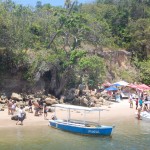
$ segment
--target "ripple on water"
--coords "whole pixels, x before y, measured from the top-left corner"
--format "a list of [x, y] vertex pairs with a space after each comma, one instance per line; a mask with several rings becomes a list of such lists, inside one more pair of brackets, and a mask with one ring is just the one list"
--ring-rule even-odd
[[0, 148], [3, 150], [28, 150], [26, 149], [33, 150], [43, 150], [41, 149], [48, 150], [52, 149], [57, 150], [111, 150], [148, 150], [150, 146], [150, 128], [149, 126], [150, 124], [142, 121], [139, 121], [135, 119], [131, 119], [127, 120], [120, 120], [116, 121], [116, 127], [112, 137], [99, 137], [83, 136], [70, 133], [51, 128], [47, 126], [32, 128], [25, 127], [27, 128], [22, 127], [7, 129], [0, 129]]

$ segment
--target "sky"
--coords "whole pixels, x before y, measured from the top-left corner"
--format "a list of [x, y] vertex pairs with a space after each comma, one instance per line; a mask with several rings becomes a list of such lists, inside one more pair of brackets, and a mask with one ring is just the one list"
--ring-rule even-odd
[[[41, 1], [43, 5], [44, 4], [47, 4], [48, 3], [52, 5], [53, 6], [64, 6], [64, 2], [65, 0], [38, 0]], [[13, 1], [17, 4], [21, 4], [26, 6], [30, 5], [31, 6], [35, 6], [37, 1], [39, 1], [37, 0], [11, 0]], [[85, 3], [92, 2], [95, 0], [78, 0], [79, 3]]]

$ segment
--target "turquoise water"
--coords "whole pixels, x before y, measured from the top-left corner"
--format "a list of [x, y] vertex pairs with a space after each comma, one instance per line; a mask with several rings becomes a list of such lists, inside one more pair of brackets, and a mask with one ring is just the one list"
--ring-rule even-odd
[[139, 121], [134, 118], [130, 118], [132, 119], [128, 119], [116, 120], [116, 127], [112, 136], [113, 137], [95, 137], [78, 135], [62, 131], [52, 128], [48, 126], [32, 127], [32, 128], [20, 126], [14, 127], [9, 129], [7, 128], [0, 128], [0, 150], [82, 150], [136, 150], [149, 150], [150, 148], [150, 123], [142, 121]]

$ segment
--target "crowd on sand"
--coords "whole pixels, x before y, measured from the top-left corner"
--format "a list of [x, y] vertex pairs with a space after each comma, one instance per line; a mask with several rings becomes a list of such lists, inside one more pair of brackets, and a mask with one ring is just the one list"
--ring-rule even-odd
[[144, 103], [150, 101], [150, 95], [149, 94], [145, 92], [140, 92], [142, 93], [137, 93], [137, 95], [134, 94], [130, 94], [129, 96], [129, 100], [130, 108], [133, 108], [133, 105], [135, 105], [135, 109], [136, 109], [138, 113], [137, 114], [138, 116], [136, 117], [140, 120], [141, 119], [140, 116], [141, 111], [145, 111], [150, 112], [150, 105], [149, 105], [146, 103]]
[[[18, 106], [17, 101], [11, 99], [7, 99], [7, 97], [1, 97], [1, 99], [5, 99], [6, 101], [5, 106], [7, 107], [8, 111], [8, 115], [11, 115], [11, 119], [14, 120], [16, 120], [16, 125], [23, 125], [23, 122], [26, 117], [26, 112], [31, 113], [36, 117], [39, 116], [43, 116], [44, 119], [47, 120], [47, 114], [49, 110], [49, 108], [45, 102], [44, 99], [40, 98], [40, 99], [35, 101], [33, 98], [29, 98], [25, 100], [27, 106], [25, 109], [25, 105], [19, 105]], [[128, 96], [129, 104], [130, 108], [133, 108], [134, 104], [136, 109], [138, 113], [137, 119], [138, 118], [140, 121], [140, 115], [141, 111], [150, 111], [150, 105], [145, 104], [144, 102], [149, 101], [150, 96], [148, 93], [140, 92], [141, 93], [137, 93], [135, 97], [135, 94], [131, 93]], [[115, 99], [118, 103], [120, 100], [120, 94], [118, 90], [115, 94]], [[84, 94], [82, 92], [83, 89], [80, 89], [79, 87], [79, 95], [80, 95]]]
[[48, 109], [47, 105], [45, 104], [43, 99], [42, 99], [35, 101], [31, 98], [30, 98], [26, 100], [27, 104], [27, 108], [25, 105], [18, 105], [16, 100], [12, 100], [11, 98], [9, 99], [5, 98], [6, 102], [5, 106], [7, 107], [8, 111], [8, 115], [11, 115], [11, 119], [17, 121], [16, 124], [17, 125], [23, 125], [23, 122], [26, 117], [26, 112], [31, 113], [33, 113], [34, 116], [40, 116], [44, 115], [44, 119], [48, 120], [47, 119], [47, 114], [49, 110]]
[[[144, 102], [150, 101], [150, 94], [148, 92], [142, 91], [144, 92], [140, 91], [135, 91], [133, 92], [129, 91], [128, 95], [129, 105], [130, 108], [133, 108], [134, 105], [136, 110], [137, 110], [137, 115], [138, 115], [137, 117], [140, 121], [141, 117], [140, 119], [140, 114], [143, 110], [144, 111], [150, 112], [150, 105]], [[116, 102], [120, 102], [121, 100], [121, 91], [122, 93], [121, 89], [116, 90], [118, 91], [113, 92], [111, 91], [107, 92], [108, 94], [112, 96], [113, 95], [115, 99]]]

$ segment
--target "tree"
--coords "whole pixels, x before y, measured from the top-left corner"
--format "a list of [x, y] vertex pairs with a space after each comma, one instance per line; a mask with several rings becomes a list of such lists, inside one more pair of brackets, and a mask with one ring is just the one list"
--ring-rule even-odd
[[37, 1], [36, 6], [37, 10], [39, 8], [42, 8], [42, 2], [41, 1]]
[[145, 60], [139, 63], [140, 72], [141, 82], [146, 84], [149, 85], [150, 85], [150, 57], [147, 61]]
[[130, 34], [131, 38], [131, 42], [129, 46], [129, 51], [131, 51], [133, 55], [133, 57], [137, 57], [140, 60], [146, 59], [148, 58], [148, 54], [147, 52], [149, 49], [150, 45], [149, 41], [150, 37], [150, 21], [146, 19], [140, 19], [134, 22], [130, 22], [129, 26], [128, 27], [128, 33]]
[[72, 4], [72, 0], [65, 0], [65, 7], [66, 9], [70, 9], [70, 8]]
[[[78, 64], [81, 71], [80, 71], [81, 73], [80, 74], [82, 78], [82, 81], [85, 82], [86, 85], [89, 85], [89, 83], [92, 87], [93, 89], [94, 85], [98, 85], [96, 84], [100, 82], [98, 81], [102, 81], [104, 77], [105, 73], [105, 69], [103, 59], [95, 55], [96, 56], [89, 56], [83, 57], [80, 59]], [[91, 84], [92, 82], [92, 86]]]

